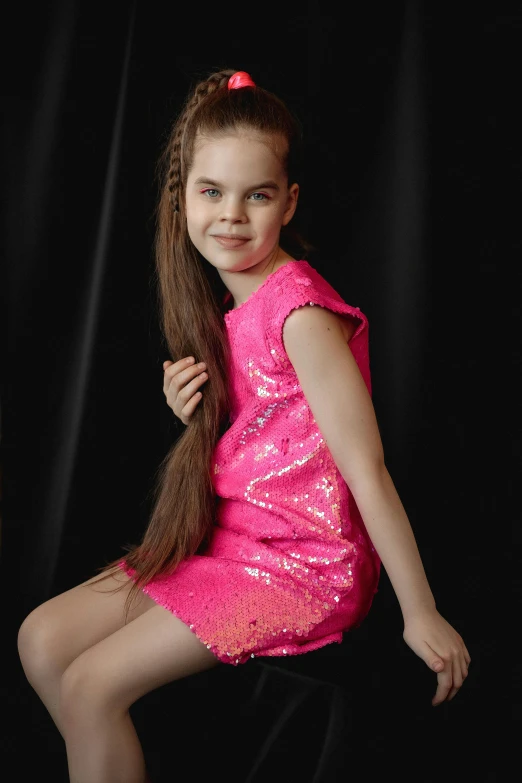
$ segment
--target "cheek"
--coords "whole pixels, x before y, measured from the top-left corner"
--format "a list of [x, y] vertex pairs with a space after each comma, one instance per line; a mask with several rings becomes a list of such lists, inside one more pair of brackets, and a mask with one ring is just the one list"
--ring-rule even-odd
[[187, 202], [187, 225], [190, 231], [196, 231], [204, 227], [206, 220], [206, 211], [200, 203]]
[[284, 207], [280, 204], [276, 205], [275, 204], [273, 209], [268, 210], [263, 214], [260, 225], [262, 225], [265, 232], [271, 235], [276, 234], [280, 231], [281, 226], [284, 213]]
[[202, 229], [201, 222], [197, 214], [194, 210], [189, 210], [187, 204], [187, 230], [189, 237], [195, 246], [200, 249], [202, 238]]

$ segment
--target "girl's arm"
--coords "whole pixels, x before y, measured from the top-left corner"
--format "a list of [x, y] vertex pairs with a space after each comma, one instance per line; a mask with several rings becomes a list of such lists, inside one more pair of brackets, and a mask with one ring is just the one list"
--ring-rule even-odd
[[435, 609], [435, 601], [428, 583], [410, 523], [384, 462], [383, 448], [372, 401], [353, 355], [342, 334], [339, 317], [327, 309], [319, 307], [302, 307], [291, 312], [285, 322], [283, 336], [286, 350], [315, 419], [341, 474], [352, 492], [369, 534], [389, 577], [399, 602], [404, 617], [423, 608]]
[[[410, 523], [384, 462], [383, 448], [373, 405], [365, 383], [343, 333], [340, 317], [326, 308], [305, 306], [293, 310], [285, 320], [283, 331], [284, 345], [316, 422], [338, 468], [353, 495], [373, 544], [386, 570], [400, 605], [405, 623], [404, 638], [411, 648], [435, 671], [440, 671], [437, 698], [449, 692], [451, 699], [466, 675], [470, 658], [461, 637], [437, 612], [434, 597], [429, 586]], [[441, 683], [442, 665], [447, 679]]]
[[404, 620], [413, 615], [427, 609], [435, 609], [435, 600], [429, 585], [410, 523], [391, 477], [384, 463], [368, 467], [365, 475], [358, 475], [357, 481], [347, 481], [373, 543], [385, 567], [400, 605]]

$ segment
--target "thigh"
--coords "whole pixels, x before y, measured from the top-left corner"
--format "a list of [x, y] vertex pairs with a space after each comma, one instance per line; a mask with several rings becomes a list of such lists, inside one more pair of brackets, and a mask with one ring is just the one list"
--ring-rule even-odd
[[222, 663], [186, 624], [162, 606], [156, 605], [149, 610], [81, 654], [64, 673], [61, 684], [60, 703], [66, 714], [71, 711], [95, 709], [125, 710], [147, 693], [174, 680], [209, 669]]
[[[93, 584], [96, 576], [50, 599], [34, 609], [25, 619], [20, 628], [18, 636], [18, 647], [24, 668], [38, 669], [44, 674], [48, 671], [60, 674], [83, 652], [124, 626], [125, 614], [125, 603], [132, 581], [122, 569], [116, 567], [108, 578]], [[141, 590], [131, 605], [127, 622], [131, 622], [157, 604]], [[122, 588], [112, 593], [115, 587]]]

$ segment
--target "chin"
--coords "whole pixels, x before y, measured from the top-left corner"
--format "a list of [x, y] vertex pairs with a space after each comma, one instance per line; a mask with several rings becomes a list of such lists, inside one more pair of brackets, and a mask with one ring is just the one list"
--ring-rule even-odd
[[226, 250], [217, 257], [214, 254], [205, 256], [209, 262], [219, 270], [232, 272], [237, 271], [242, 271], [253, 266], [258, 262], [254, 260], [251, 260], [250, 256], [246, 257], [237, 252]]

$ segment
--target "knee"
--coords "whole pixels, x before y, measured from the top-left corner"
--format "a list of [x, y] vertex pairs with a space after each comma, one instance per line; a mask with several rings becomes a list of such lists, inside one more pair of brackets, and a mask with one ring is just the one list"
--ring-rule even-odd
[[17, 647], [22, 666], [27, 678], [31, 684], [52, 674], [56, 674], [58, 667], [57, 663], [56, 640], [53, 636], [52, 626], [41, 607], [37, 607], [25, 619], [19, 629], [17, 639]]
[[81, 655], [72, 662], [64, 672], [60, 680], [60, 707], [65, 721], [74, 719], [80, 716], [85, 717], [98, 714], [99, 708], [105, 706], [108, 694], [108, 688], [104, 687], [97, 677], [85, 655]]

